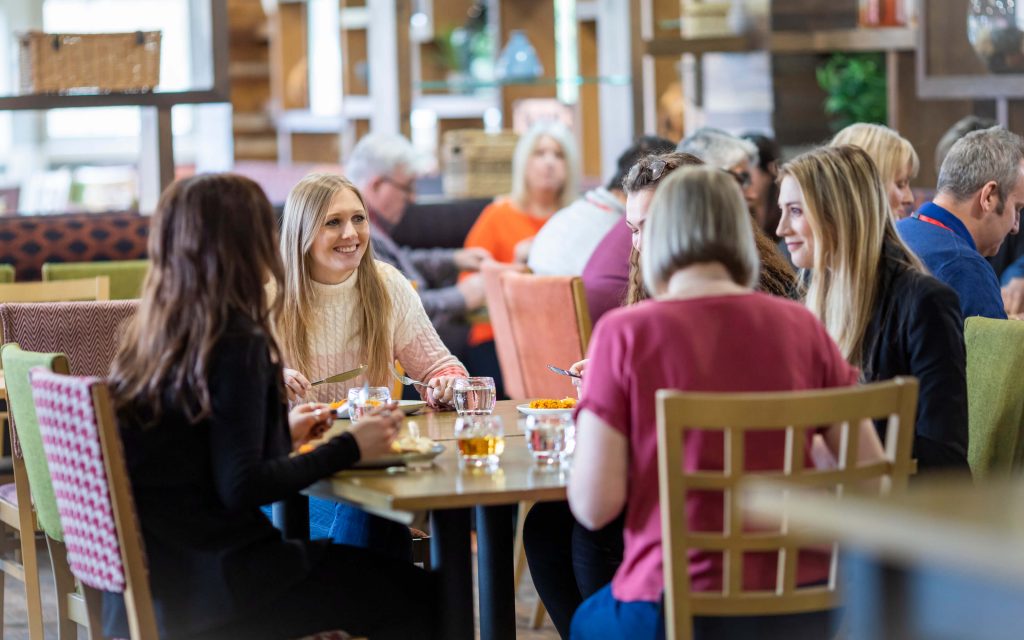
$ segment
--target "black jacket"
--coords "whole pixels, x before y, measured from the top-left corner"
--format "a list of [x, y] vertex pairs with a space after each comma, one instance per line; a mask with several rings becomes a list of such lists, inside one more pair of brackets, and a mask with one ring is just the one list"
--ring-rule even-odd
[[[355, 463], [359, 457], [358, 446], [348, 433], [303, 456], [289, 457], [291, 446], [283, 399], [280, 366], [271, 362], [267, 339], [252, 322], [235, 318], [211, 352], [208, 378], [213, 415], [192, 425], [177, 407], [168, 406], [155, 424], [139, 424], [142, 420], [123, 413], [119, 418], [125, 454], [149, 566], [155, 607], [162, 637], [180, 637], [236, 621], [305, 578], [323, 551], [320, 545], [284, 539], [260, 510], [260, 506], [289, 496], [318, 480]], [[115, 637], [127, 637], [121, 597], [107, 594], [104, 600], [104, 632]]]
[[[917, 377], [920, 386], [913, 452], [921, 472], [949, 467], [968, 471], [968, 414], [963, 327], [958, 297], [951, 288], [934, 278], [902, 264], [894, 248], [887, 248], [883, 256], [875, 307], [865, 335], [862, 363], [864, 381], [871, 382], [906, 375]], [[879, 435], [884, 439], [884, 423], [879, 425]]]

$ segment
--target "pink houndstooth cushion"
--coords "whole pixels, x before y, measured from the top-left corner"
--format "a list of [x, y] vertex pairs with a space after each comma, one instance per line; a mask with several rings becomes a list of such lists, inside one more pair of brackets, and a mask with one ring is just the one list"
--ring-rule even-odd
[[102, 591], [123, 592], [126, 584], [97, 423], [92, 398], [92, 386], [103, 382], [98, 378], [59, 375], [38, 368], [32, 370], [30, 378], [43, 444], [52, 478], [65, 540], [68, 562], [72, 572], [82, 583]]

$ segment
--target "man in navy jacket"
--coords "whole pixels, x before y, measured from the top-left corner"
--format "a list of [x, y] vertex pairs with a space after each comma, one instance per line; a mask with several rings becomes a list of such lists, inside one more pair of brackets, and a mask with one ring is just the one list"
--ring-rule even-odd
[[924, 205], [911, 217], [897, 222], [897, 228], [904, 241], [922, 260], [935, 277], [946, 283], [957, 292], [963, 317], [978, 316], [1001, 319], [1006, 318], [999, 282], [992, 267], [983, 257], [994, 256], [1007, 236], [1018, 232], [1021, 212], [1024, 207], [1024, 139], [1002, 128], [994, 127], [968, 134], [953, 146], [942, 164], [935, 199]]

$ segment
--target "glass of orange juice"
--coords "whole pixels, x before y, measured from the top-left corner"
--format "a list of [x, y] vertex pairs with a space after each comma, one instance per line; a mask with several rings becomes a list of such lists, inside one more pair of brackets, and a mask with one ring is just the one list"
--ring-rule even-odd
[[460, 462], [463, 466], [482, 467], [493, 467], [497, 466], [505, 445], [503, 425], [500, 417], [493, 415], [464, 415], [456, 419], [454, 430], [460, 454]]

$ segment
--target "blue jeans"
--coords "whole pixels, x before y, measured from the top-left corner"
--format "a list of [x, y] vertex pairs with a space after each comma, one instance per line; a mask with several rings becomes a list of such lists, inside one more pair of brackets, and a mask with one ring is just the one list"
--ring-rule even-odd
[[[579, 607], [572, 621], [570, 639], [578, 640], [625, 638], [651, 640], [663, 640], [665, 636], [663, 608], [661, 602], [620, 602], [614, 598], [609, 584], [588, 599]], [[823, 640], [835, 636], [836, 626], [832, 610], [801, 614], [766, 616], [696, 617], [693, 621], [693, 636], [695, 640], [737, 640], [748, 639], [769, 640]]]
[[572, 620], [570, 635], [571, 640], [601, 640], [617, 638], [624, 638], [652, 640], [663, 640], [665, 636], [663, 614], [661, 604], [650, 602], [619, 602], [613, 596], [609, 584], [584, 601], [577, 610]]
[[391, 557], [412, 562], [412, 540], [408, 527], [380, 517], [369, 514], [359, 508], [345, 504], [334, 503], [311, 498], [311, 525], [313, 518], [314, 503], [325, 503], [334, 512], [328, 535], [334, 543], [370, 549]]
[[[316, 498], [309, 498], [310, 526], [310, 540], [329, 539], [336, 543], [375, 550], [390, 557], [412, 562], [412, 543], [409, 529], [403, 525], [367, 513], [359, 508]], [[271, 519], [271, 506], [260, 507], [267, 517]]]

